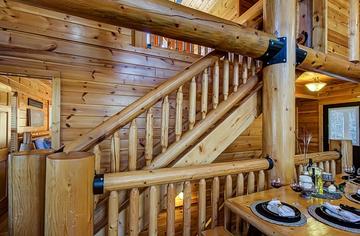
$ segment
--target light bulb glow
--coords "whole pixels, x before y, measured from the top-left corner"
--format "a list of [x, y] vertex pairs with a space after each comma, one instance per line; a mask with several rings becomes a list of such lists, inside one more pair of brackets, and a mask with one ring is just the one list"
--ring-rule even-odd
[[313, 92], [317, 92], [319, 91], [326, 86], [326, 83], [322, 82], [315, 82], [311, 83], [308, 83], [304, 85], [307, 87], [308, 91], [309, 90]]

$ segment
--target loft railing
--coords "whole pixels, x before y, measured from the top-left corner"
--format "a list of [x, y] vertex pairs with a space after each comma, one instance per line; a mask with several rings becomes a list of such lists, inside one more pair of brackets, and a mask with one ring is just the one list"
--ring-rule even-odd
[[[129, 224], [128, 235], [137, 235], [140, 233], [139, 226], [140, 194], [141, 188], [149, 187], [149, 207], [148, 216], [149, 220], [148, 235], [155, 235], [158, 231], [159, 197], [160, 186], [166, 186], [167, 190], [167, 197], [166, 210], [167, 214], [166, 229], [167, 235], [175, 235], [175, 210], [176, 184], [183, 184], [183, 235], [191, 235], [191, 207], [192, 187], [191, 183], [198, 183], [198, 226], [197, 231], [200, 236], [205, 227], [209, 217], [211, 220], [211, 228], [216, 227], [219, 223], [220, 194], [222, 186], [219, 179], [221, 177], [225, 177], [225, 184], [223, 190], [225, 199], [232, 197], [264, 190], [265, 186], [265, 176], [264, 171], [272, 168], [272, 159], [257, 159], [253, 160], [241, 161], [229, 163], [220, 163], [196, 166], [176, 168], [164, 168], [156, 170], [145, 170], [117, 173], [104, 174], [104, 190], [110, 192], [108, 212], [108, 224], [107, 231], [109, 236], [114, 235], [118, 235], [118, 225], [119, 191], [124, 190], [130, 190]], [[206, 188], [207, 183], [206, 179], [211, 181], [211, 215], [206, 214], [207, 195]], [[230, 224], [230, 212], [225, 207], [224, 216], [224, 225]], [[257, 176], [257, 186], [255, 183], [255, 176]], [[247, 184], [244, 182], [247, 178]]]

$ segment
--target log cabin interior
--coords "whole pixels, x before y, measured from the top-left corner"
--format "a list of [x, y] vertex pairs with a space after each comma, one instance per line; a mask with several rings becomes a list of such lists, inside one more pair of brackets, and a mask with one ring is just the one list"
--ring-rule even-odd
[[[360, 51], [359, 0], [89, 0], [85, 1], [55, 0], [0, 0], [0, 235], [98, 235], [185, 235], [356, 235], [360, 233], [360, 139], [359, 135], [360, 85]], [[339, 208], [355, 216], [352, 222], [327, 213], [333, 208]], [[284, 215], [284, 207], [296, 216]]]

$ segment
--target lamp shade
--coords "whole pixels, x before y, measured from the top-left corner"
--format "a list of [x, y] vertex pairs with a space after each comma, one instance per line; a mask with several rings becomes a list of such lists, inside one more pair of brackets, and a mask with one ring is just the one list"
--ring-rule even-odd
[[326, 83], [322, 82], [314, 82], [312, 83], [308, 83], [304, 85], [309, 89], [307, 90], [309, 90], [313, 92], [315, 92], [319, 91], [326, 86]]

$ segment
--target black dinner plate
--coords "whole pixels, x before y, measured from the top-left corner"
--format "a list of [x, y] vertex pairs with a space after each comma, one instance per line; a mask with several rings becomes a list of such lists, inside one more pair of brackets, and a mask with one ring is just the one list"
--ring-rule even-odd
[[351, 195], [351, 197], [358, 201], [360, 201], [360, 195], [356, 193], [356, 194]]
[[266, 202], [260, 203], [255, 206], [255, 207], [259, 214], [263, 215], [265, 217], [276, 221], [288, 223], [292, 223], [300, 221], [301, 217], [301, 213], [297, 208], [285, 203], [281, 203], [293, 209], [295, 213], [295, 216], [293, 217], [287, 217], [279, 216], [278, 214], [274, 213], [267, 209], [268, 200], [267, 202]]
[[315, 209], [315, 213], [317, 214], [324, 219], [331, 222], [341, 226], [357, 229], [360, 229], [360, 222], [358, 222], [354, 223], [343, 220], [328, 214], [325, 210], [325, 207], [321, 206]]

